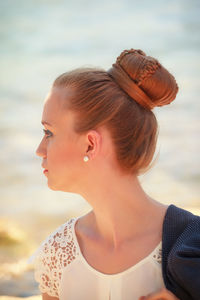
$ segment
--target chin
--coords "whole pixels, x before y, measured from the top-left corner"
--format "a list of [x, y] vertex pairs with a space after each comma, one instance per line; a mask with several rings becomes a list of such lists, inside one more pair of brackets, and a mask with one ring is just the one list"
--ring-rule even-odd
[[58, 191], [58, 189], [54, 187], [50, 186], [48, 186], [51, 190], [56, 191]]
[[61, 190], [59, 188], [54, 185], [51, 185], [48, 181], [48, 187], [52, 190], [57, 191]]
[[52, 184], [51, 185], [49, 181], [48, 183], [48, 186], [51, 190], [56, 191], [69, 192], [73, 192], [70, 188], [69, 186], [69, 188], [65, 186], [63, 187], [64, 186], [60, 186], [56, 185], [58, 186]]

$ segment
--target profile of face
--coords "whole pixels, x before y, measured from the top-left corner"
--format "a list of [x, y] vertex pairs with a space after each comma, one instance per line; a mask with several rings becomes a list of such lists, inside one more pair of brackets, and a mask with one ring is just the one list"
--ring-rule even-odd
[[83, 179], [86, 171], [85, 161], [84, 163], [83, 158], [87, 153], [88, 146], [86, 136], [78, 134], [74, 131], [73, 127], [75, 120], [75, 114], [66, 108], [66, 102], [68, 97], [70, 97], [73, 92], [70, 88], [52, 87], [52, 88], [45, 100], [42, 118], [42, 123], [45, 129], [44, 130], [45, 134], [35, 153], [42, 158], [42, 167], [47, 170], [44, 174], [46, 175], [48, 182], [48, 186], [53, 190], [65, 191], [70, 192], [75, 192], [78, 188], [82, 177]]

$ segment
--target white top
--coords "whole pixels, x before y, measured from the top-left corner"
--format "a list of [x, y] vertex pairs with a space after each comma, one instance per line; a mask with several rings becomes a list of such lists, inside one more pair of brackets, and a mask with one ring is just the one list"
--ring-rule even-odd
[[96, 270], [87, 262], [81, 252], [74, 227], [76, 222], [80, 217], [69, 219], [65, 224], [57, 228], [53, 233], [48, 236], [34, 254], [28, 260], [29, 263], [34, 263], [35, 271], [35, 279], [39, 284], [40, 293], [46, 293], [61, 300], [75, 300], [79, 299], [84, 300], [138, 300], [141, 296], [157, 291], [164, 286], [161, 267], [161, 252], [162, 240], [157, 246], [149, 255], [136, 264], [122, 272], [115, 274], [106, 274]]

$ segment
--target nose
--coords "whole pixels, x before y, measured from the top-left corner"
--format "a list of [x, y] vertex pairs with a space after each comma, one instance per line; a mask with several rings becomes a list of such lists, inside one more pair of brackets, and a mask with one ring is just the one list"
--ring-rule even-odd
[[44, 140], [44, 138], [43, 138], [38, 147], [36, 150], [36, 155], [40, 157], [46, 157], [46, 146]]

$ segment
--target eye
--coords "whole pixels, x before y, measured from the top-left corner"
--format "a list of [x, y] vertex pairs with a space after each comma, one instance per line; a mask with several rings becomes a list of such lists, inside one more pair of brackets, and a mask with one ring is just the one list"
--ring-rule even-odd
[[48, 138], [52, 136], [52, 133], [48, 130], [43, 129], [43, 131], [45, 134], [46, 138]]

